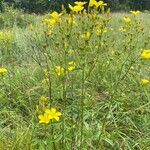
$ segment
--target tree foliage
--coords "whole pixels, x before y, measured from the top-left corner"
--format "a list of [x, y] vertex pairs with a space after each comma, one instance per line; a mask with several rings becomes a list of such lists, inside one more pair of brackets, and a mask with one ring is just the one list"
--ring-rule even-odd
[[[0, 10], [4, 9], [3, 8], [3, 3], [7, 3], [9, 5], [13, 5], [15, 8], [19, 8], [29, 12], [41, 13], [47, 11], [54, 10], [58, 10], [58, 12], [61, 8], [62, 4], [67, 8], [68, 3], [71, 3], [77, 0], [1, 0], [0, 1]], [[133, 10], [149, 10], [150, 8], [150, 0], [105, 0], [103, 1], [107, 2], [109, 7], [114, 11], [124, 10], [128, 10], [132, 9]], [[84, 0], [88, 2], [90, 0]], [[78, 0], [79, 1], [81, 0]]]

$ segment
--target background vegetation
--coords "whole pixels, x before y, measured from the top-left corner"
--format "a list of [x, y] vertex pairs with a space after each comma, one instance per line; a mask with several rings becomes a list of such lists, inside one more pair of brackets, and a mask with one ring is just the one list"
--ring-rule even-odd
[[[53, 10], [59, 10], [60, 12], [62, 4], [67, 8], [68, 3], [72, 3], [76, 0], [0, 0], [0, 9], [3, 10], [3, 3], [5, 3], [5, 2], [10, 5], [12, 5], [16, 8], [22, 9], [29, 12], [42, 13], [46, 11]], [[108, 3], [108, 6], [114, 11], [118, 11], [123, 10], [127, 11], [132, 9], [135, 10], [149, 10], [150, 8], [150, 1], [148, 0], [105, 0], [104, 2]], [[88, 0], [84, 0], [87, 1], [88, 3]]]

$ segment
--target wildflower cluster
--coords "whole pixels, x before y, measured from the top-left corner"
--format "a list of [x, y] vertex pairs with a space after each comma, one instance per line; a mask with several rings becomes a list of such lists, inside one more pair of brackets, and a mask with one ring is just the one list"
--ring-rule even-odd
[[[148, 49], [142, 49], [141, 58], [144, 59], [150, 59], [150, 50]], [[141, 82], [142, 85], [146, 85], [150, 83], [150, 80], [148, 79], [142, 79]]]
[[135, 16], [140, 14], [141, 12], [137, 10], [138, 11], [131, 11], [129, 12]]
[[91, 7], [95, 6], [96, 8], [100, 8], [99, 7], [103, 10], [106, 5], [107, 7], [107, 3], [105, 3], [102, 1], [98, 1], [98, 2], [95, 0], [90, 0], [89, 5], [89, 7]]
[[57, 108], [49, 108], [51, 109], [46, 109], [43, 115], [39, 115], [38, 117], [39, 119], [39, 123], [42, 123], [47, 124], [51, 121], [50, 120], [56, 119], [54, 120], [59, 121], [61, 114], [62, 116], [61, 112], [59, 112], [55, 109]]
[[[109, 14], [110, 9], [105, 13], [104, 9], [107, 5], [105, 2], [96, 0], [90, 0], [89, 3], [82, 1], [77, 1], [73, 4], [68, 6], [70, 10], [69, 14], [64, 10], [61, 14], [55, 11], [45, 16], [43, 20], [44, 25], [40, 31], [39, 38], [35, 38], [32, 43], [34, 52], [36, 47], [36, 56], [34, 57], [40, 67], [40, 72], [42, 69], [42, 83], [47, 86], [39, 84], [39, 92], [42, 91], [48, 97], [41, 96], [36, 107], [36, 111], [39, 124], [47, 124], [51, 123], [51, 126], [45, 126], [45, 135], [48, 140], [51, 138], [50, 145], [57, 143], [57, 134], [61, 136], [58, 140], [60, 144], [60, 148], [64, 150], [65, 144], [69, 147], [71, 142], [67, 142], [66, 138], [76, 144], [75, 149], [88, 149], [89, 147], [84, 145], [84, 139], [86, 139], [86, 131], [89, 130], [89, 123], [95, 124], [95, 131], [92, 130], [93, 134], [98, 134], [95, 138], [96, 143], [98, 143], [96, 149], [100, 149], [99, 144], [102, 143], [104, 135], [106, 134], [105, 130], [108, 116], [112, 111], [104, 112], [108, 110], [103, 110], [103, 108], [113, 108], [115, 103], [117, 103], [117, 98], [114, 94], [119, 95], [119, 103], [126, 95], [127, 91], [127, 82], [132, 82], [131, 77], [129, 73], [137, 73], [134, 64], [136, 62], [134, 53], [137, 57], [137, 47], [135, 47], [136, 39], [138, 33], [136, 31], [140, 25], [136, 16], [141, 13], [138, 11], [130, 11], [131, 14], [121, 18], [122, 24], [119, 34], [124, 35], [115, 37], [111, 36], [116, 34], [113, 27], [111, 29], [109, 22], [111, 18]], [[141, 53], [141, 58], [150, 58], [150, 50], [143, 49]], [[95, 117], [93, 114], [94, 109], [102, 105], [103, 103], [106, 107], [100, 107], [102, 113]], [[143, 77], [139, 84], [148, 85], [150, 82], [149, 78]], [[101, 124], [98, 123], [97, 118], [104, 117], [104, 129], [101, 130]], [[60, 106], [62, 111], [63, 112], [59, 112], [54, 106]], [[52, 121], [59, 121], [62, 115], [63, 113], [62, 122], [54, 124], [56, 123]], [[78, 140], [74, 142], [74, 137]], [[71, 130], [72, 135], [68, 134]], [[35, 37], [39, 37], [37, 33]], [[124, 103], [120, 106], [123, 107]], [[93, 142], [92, 139], [90, 144]], [[107, 101], [102, 101], [104, 99]]]
[[[56, 74], [59, 76], [64, 74], [65, 68], [64, 68], [61, 66], [56, 66], [55, 69]], [[76, 63], [73, 61], [69, 61], [71, 62], [68, 62], [67, 70], [65, 71], [73, 71], [76, 67]]]
[[75, 2], [75, 6], [73, 6], [69, 4], [70, 11], [71, 9], [72, 11], [73, 12], [77, 13], [82, 11], [84, 8], [83, 6], [87, 3], [85, 2]]
[[60, 20], [60, 16], [63, 14], [60, 13], [59, 15], [59, 13], [55, 11], [49, 14], [50, 18], [46, 19], [43, 20], [43, 24], [46, 24], [49, 29], [53, 28], [56, 23], [60, 22], [61, 18]]
[[124, 16], [122, 19], [123, 22], [125, 23], [124, 26], [122, 26], [118, 29], [122, 32], [126, 32], [132, 30], [132, 27], [136, 27], [136, 30], [139, 32], [138, 30], [142, 30], [140, 29], [141, 27], [142, 26], [138, 24], [140, 23], [136, 20], [136, 16], [137, 16], [142, 12], [138, 11], [130, 11], [131, 15], [132, 16], [127, 15], [129, 16]]
[[39, 123], [43, 123], [47, 124], [51, 121], [50, 120], [56, 119], [54, 120], [59, 121], [59, 119], [62, 114], [60, 112], [56, 111], [56, 108], [51, 107], [50, 109], [50, 105], [46, 97], [45, 96], [41, 96], [40, 101], [39, 99], [39, 103], [40, 104], [36, 105], [36, 113], [38, 114], [39, 122]]

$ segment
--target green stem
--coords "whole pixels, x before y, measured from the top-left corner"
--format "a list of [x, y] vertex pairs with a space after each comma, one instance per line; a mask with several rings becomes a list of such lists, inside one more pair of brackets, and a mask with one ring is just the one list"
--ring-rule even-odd
[[54, 130], [53, 125], [51, 130], [52, 136], [53, 146], [53, 150], [56, 150], [56, 145], [54, 139], [55, 141], [54, 134]]
[[[44, 138], [45, 142], [47, 142], [46, 139], [46, 132], [47, 134], [46, 130], [47, 132], [46, 126], [45, 124], [45, 140]], [[45, 150], [47, 150], [47, 143], [44, 143], [45, 146]]]
[[[85, 69], [83, 66], [82, 75], [82, 93], [81, 106], [80, 110], [81, 112], [81, 120], [80, 118], [81, 124], [81, 132], [80, 145], [80, 150], [82, 150], [83, 144], [83, 121], [84, 113], [83, 115], [84, 111], [84, 97], [85, 83]], [[85, 65], [85, 64], [84, 63], [84, 65]]]

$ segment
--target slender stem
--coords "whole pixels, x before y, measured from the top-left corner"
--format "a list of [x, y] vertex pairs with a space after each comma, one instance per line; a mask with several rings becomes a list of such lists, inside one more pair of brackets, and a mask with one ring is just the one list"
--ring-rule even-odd
[[54, 134], [54, 130], [53, 125], [51, 131], [52, 135], [53, 145], [53, 150], [56, 150], [56, 145], [54, 139], [55, 141]]
[[80, 118], [81, 124], [81, 131], [80, 144], [80, 150], [82, 150], [83, 144], [83, 121], [84, 113], [83, 115], [84, 111], [84, 97], [85, 83], [85, 68], [83, 65], [82, 76], [82, 93], [81, 106], [80, 110], [81, 112], [81, 120]]
[[[46, 135], [47, 131], [46, 133], [47, 129], [45, 124], [45, 140], [44, 138], [45, 142], [46, 142]], [[47, 144], [48, 143], [44, 143], [45, 147], [45, 150], [47, 150]]]
[[99, 147], [98, 146], [100, 146], [101, 140], [101, 138], [104, 132], [105, 132], [105, 128], [107, 120], [107, 118], [109, 114], [112, 104], [110, 101], [108, 110], [104, 117], [104, 119], [102, 125], [101, 132], [99, 136], [98, 140], [97, 149], [101, 148]]

